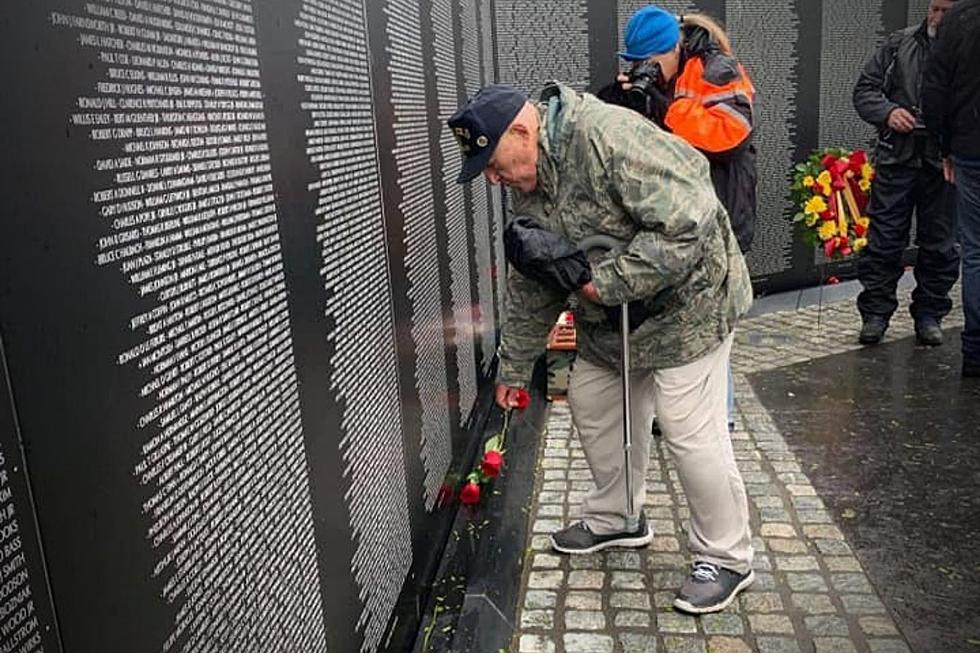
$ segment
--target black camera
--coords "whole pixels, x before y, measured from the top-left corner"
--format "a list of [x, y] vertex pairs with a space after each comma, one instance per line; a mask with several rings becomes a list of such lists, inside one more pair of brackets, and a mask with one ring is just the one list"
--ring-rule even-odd
[[627, 92], [631, 100], [641, 102], [645, 102], [649, 89], [653, 86], [662, 87], [663, 74], [659, 63], [647, 61], [643, 61], [632, 68], [629, 73], [629, 81], [632, 86]]

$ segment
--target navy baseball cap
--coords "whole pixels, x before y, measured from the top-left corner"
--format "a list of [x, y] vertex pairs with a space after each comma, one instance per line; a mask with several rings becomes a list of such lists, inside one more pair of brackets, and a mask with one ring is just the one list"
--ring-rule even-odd
[[487, 166], [499, 141], [526, 102], [526, 97], [511, 86], [498, 84], [487, 86], [479, 90], [467, 103], [448, 119], [447, 123], [458, 142], [463, 155], [462, 168], [456, 183], [466, 183], [480, 175]]

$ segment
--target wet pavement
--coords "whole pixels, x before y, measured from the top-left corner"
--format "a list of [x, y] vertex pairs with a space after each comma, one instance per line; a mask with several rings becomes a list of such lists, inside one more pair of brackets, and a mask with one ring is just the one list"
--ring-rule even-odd
[[721, 614], [692, 618], [671, 610], [671, 598], [689, 563], [686, 539], [688, 510], [672, 464], [659, 442], [652, 448], [645, 511], [656, 533], [651, 547], [637, 551], [608, 551], [592, 556], [558, 556], [549, 550], [548, 533], [576, 519], [592, 480], [566, 405], [552, 403], [538, 451], [526, 560], [510, 650], [522, 653], [567, 653], [884, 652], [980, 651], [980, 633], [977, 629], [978, 549], [978, 441], [980, 432], [980, 390], [960, 382], [956, 332], [963, 319], [957, 305], [947, 320], [947, 345], [934, 351], [914, 348], [911, 322], [904, 302], [881, 346], [863, 350], [855, 343], [860, 321], [852, 298], [762, 315], [742, 321], [733, 353], [738, 417], [733, 443], [749, 496], [758, 582]]
[[946, 331], [946, 346], [932, 349], [915, 346], [913, 337], [749, 376], [750, 383], [840, 527], [913, 651], [980, 651], [980, 379], [961, 379], [958, 331]]

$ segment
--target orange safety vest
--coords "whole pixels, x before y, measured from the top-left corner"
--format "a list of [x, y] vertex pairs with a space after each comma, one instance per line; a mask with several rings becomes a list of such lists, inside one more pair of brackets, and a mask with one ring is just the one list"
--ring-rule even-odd
[[[689, 59], [675, 84], [674, 101], [670, 104], [665, 117], [665, 124], [672, 132], [700, 150], [710, 153], [724, 152], [735, 148], [748, 138], [752, 130], [751, 114], [755, 90], [742, 65], [738, 64], [739, 76], [725, 84], [715, 85], [704, 78], [704, 64], [701, 57], [695, 56]], [[745, 112], [739, 110], [736, 106], [742, 106]]]

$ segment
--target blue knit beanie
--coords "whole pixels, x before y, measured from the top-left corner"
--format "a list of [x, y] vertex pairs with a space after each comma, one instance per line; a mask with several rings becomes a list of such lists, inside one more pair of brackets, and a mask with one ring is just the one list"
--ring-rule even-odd
[[655, 5], [649, 5], [638, 10], [629, 19], [624, 30], [624, 41], [625, 51], [617, 53], [620, 57], [626, 60], [637, 61], [646, 59], [651, 56], [668, 52], [674, 48], [680, 39], [680, 27], [678, 17]]

